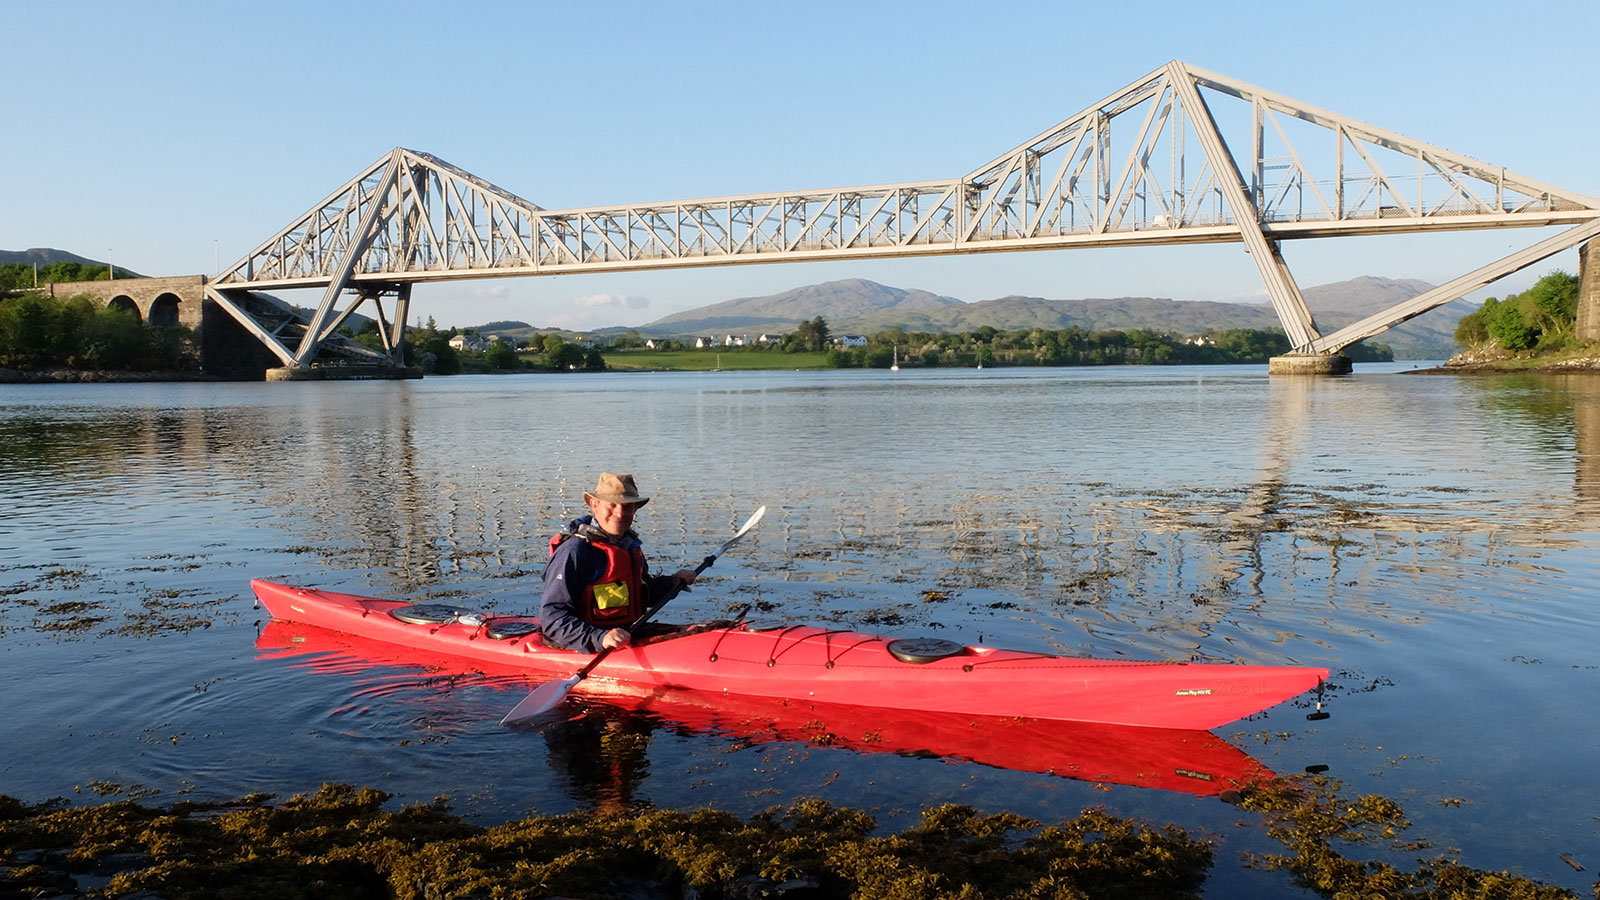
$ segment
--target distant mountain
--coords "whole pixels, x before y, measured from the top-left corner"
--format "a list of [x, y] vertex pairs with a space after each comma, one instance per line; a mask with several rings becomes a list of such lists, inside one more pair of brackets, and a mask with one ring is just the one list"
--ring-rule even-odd
[[[10, 264], [45, 265], [57, 262], [69, 262], [84, 265], [109, 265], [105, 261], [90, 259], [62, 250], [51, 248], [31, 248], [23, 251], [0, 250], [0, 265]], [[116, 270], [119, 277], [145, 277], [119, 265]]]
[[1400, 279], [1370, 276], [1363, 276], [1346, 281], [1306, 288], [1302, 292], [1315, 318], [1325, 312], [1338, 315], [1353, 315], [1359, 318], [1381, 311], [1399, 302], [1433, 289], [1435, 285], [1416, 279]]
[[[1307, 288], [1303, 293], [1319, 329], [1327, 333], [1390, 307], [1432, 289], [1435, 285], [1419, 280], [1363, 276], [1347, 281]], [[1480, 304], [1457, 299], [1372, 338], [1370, 342], [1387, 344], [1394, 350], [1396, 359], [1447, 359], [1460, 349], [1454, 342], [1454, 333], [1460, 318], [1477, 310]]]
[[786, 328], [820, 315], [831, 324], [852, 321], [874, 314], [884, 314], [891, 319], [908, 318], [927, 311], [968, 305], [959, 299], [936, 295], [923, 290], [894, 288], [863, 279], [849, 279], [801, 287], [765, 297], [739, 298], [667, 316], [639, 328], [656, 333], [692, 333], [716, 330], [739, 329]]
[[104, 265], [102, 261], [88, 259], [66, 251], [50, 248], [32, 248], [27, 250], [19, 251], [0, 250], [0, 264], [34, 264], [46, 265], [55, 262], [73, 262], [81, 264]]
[[[897, 326], [913, 332], [964, 332], [987, 326], [1002, 330], [1082, 328], [1087, 331], [1147, 329], [1189, 335], [1215, 329], [1245, 328], [1266, 330], [1282, 328], [1280, 320], [1270, 305], [1132, 297], [1063, 300], [1015, 296], [970, 303], [924, 291], [895, 288], [856, 278], [802, 287], [765, 297], [743, 298], [677, 313], [638, 328], [654, 334], [699, 334], [734, 331], [785, 330], [821, 314], [833, 332], [870, 334]], [[1319, 328], [1326, 333], [1430, 289], [1433, 285], [1417, 280], [1367, 276], [1303, 290]], [[1453, 334], [1457, 320], [1477, 306], [1459, 301], [1414, 319], [1373, 339], [1391, 346], [1402, 359], [1444, 359], [1455, 353]]]

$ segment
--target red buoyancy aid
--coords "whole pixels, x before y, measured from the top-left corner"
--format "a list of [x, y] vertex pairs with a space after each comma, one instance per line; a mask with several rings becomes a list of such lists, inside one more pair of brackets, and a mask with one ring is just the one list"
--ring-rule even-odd
[[550, 545], [552, 555], [565, 539], [577, 537], [605, 556], [605, 568], [595, 580], [584, 588], [580, 613], [585, 622], [593, 626], [607, 628], [627, 626], [642, 616], [647, 608], [644, 580], [646, 565], [641, 546], [636, 541], [630, 549], [602, 540], [590, 540], [580, 534], [565, 533], [552, 536]]

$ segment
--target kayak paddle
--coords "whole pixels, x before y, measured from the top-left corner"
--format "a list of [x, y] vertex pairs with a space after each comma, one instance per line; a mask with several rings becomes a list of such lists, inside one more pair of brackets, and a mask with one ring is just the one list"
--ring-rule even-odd
[[[516, 724], [535, 717], [553, 708], [560, 703], [571, 689], [590, 674], [615, 648], [602, 648], [592, 659], [571, 676], [564, 680], [547, 682], [534, 689], [501, 720], [501, 725]], [[705, 557], [695, 570], [697, 575], [712, 565], [716, 559], [737, 544], [763, 517], [767, 507], [762, 506], [715, 552]], [[679, 585], [665, 598], [629, 625], [628, 630], [633, 632], [643, 625], [683, 588]]]

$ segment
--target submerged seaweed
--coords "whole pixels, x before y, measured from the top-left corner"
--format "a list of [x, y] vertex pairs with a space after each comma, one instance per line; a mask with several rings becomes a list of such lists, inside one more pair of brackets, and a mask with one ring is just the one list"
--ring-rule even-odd
[[1406, 840], [1402, 835], [1411, 825], [1400, 805], [1386, 796], [1366, 795], [1352, 799], [1340, 795], [1338, 781], [1317, 777], [1248, 787], [1241, 793], [1241, 806], [1264, 814], [1269, 835], [1285, 846], [1287, 853], [1268, 855], [1254, 861], [1262, 868], [1287, 870], [1298, 883], [1325, 897], [1373, 897], [1454, 900], [1571, 900], [1575, 893], [1502, 871], [1498, 872], [1470, 868], [1444, 854], [1416, 861], [1416, 871], [1407, 871], [1380, 859], [1355, 858], [1339, 851], [1339, 846], [1365, 846], [1370, 854], [1394, 851], [1409, 856], [1428, 844]]
[[[57, 800], [34, 806], [0, 795], [0, 897], [73, 896], [89, 880], [91, 896], [186, 898], [500, 898], [504, 897], [675, 898], [791, 897], [889, 900], [1075, 898], [1197, 898], [1212, 864], [1213, 846], [1174, 826], [1155, 827], [1093, 808], [1051, 826], [1011, 813], [986, 815], [954, 803], [926, 809], [919, 823], [898, 834], [880, 835], [870, 814], [812, 799], [747, 818], [716, 810], [615, 812], [538, 817], [483, 828], [454, 816], [443, 799], [391, 809], [387, 792], [339, 783], [273, 805], [261, 794], [224, 804], [180, 802], [162, 810], [127, 801], [72, 808]], [[1555, 900], [1576, 895], [1507, 873], [1479, 871], [1444, 858], [1422, 861], [1413, 873], [1387, 863], [1346, 857], [1335, 845], [1416, 847], [1398, 839], [1408, 824], [1399, 805], [1383, 797], [1340, 798], [1336, 784], [1308, 778], [1252, 788], [1237, 798], [1243, 807], [1258, 812], [1288, 853], [1257, 858], [1257, 866], [1290, 871], [1300, 885], [1323, 897], [1488, 898]]]
[[0, 873], [0, 896], [29, 896], [76, 874], [112, 870], [96, 894], [111, 897], [152, 890], [167, 898], [447, 898], [567, 896], [593, 898], [776, 896], [786, 884], [810, 897], [955, 898], [1105, 897], [1192, 898], [1211, 863], [1211, 848], [1174, 827], [1154, 828], [1094, 810], [1052, 827], [1012, 814], [983, 815], [966, 806], [947, 805], [925, 811], [920, 823], [898, 835], [874, 836], [875, 820], [865, 813], [810, 799], [744, 819], [710, 809], [543, 817], [486, 827], [465, 824], [440, 801], [388, 810], [389, 795], [370, 788], [328, 785], [271, 807], [257, 796], [223, 806], [183, 803], [161, 810], [126, 801], [73, 809], [54, 802], [35, 807], [0, 797], [0, 844], [7, 866]]

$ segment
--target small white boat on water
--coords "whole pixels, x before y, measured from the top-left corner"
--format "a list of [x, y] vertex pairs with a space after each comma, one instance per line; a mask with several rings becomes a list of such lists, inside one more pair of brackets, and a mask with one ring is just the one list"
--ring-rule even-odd
[[897, 345], [893, 347], [894, 353], [893, 362], [890, 370], [896, 372], [900, 370], [898, 363]]

